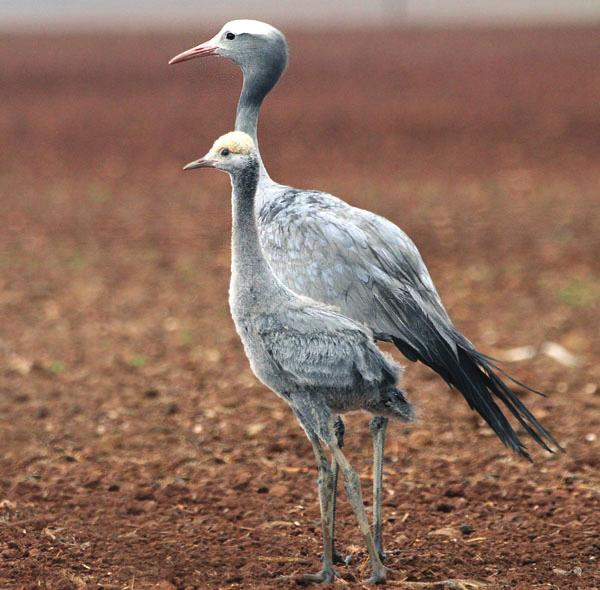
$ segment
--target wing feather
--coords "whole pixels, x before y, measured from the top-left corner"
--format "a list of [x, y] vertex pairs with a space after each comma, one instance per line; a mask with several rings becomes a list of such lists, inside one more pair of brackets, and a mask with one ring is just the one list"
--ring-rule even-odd
[[362, 328], [354, 322], [332, 310], [312, 306], [308, 306], [291, 314], [288, 309], [285, 329], [279, 325], [271, 328], [268, 321], [261, 319], [259, 324], [264, 326], [260, 332], [260, 336], [267, 353], [282, 371], [293, 377], [298, 386], [317, 389], [351, 389], [360, 384], [375, 384], [395, 382], [398, 371], [395, 364], [385, 358], [375, 345], [367, 328]]

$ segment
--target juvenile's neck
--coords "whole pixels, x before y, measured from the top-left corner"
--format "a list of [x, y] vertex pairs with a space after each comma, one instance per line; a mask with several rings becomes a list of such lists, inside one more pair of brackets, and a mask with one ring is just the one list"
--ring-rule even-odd
[[251, 296], [255, 303], [264, 302], [265, 298], [276, 293], [282, 291], [267, 263], [261, 250], [254, 211], [254, 205], [259, 176], [259, 158], [254, 157], [251, 164], [241, 171], [232, 174], [232, 209], [233, 213], [232, 234], [232, 283], [237, 293]]

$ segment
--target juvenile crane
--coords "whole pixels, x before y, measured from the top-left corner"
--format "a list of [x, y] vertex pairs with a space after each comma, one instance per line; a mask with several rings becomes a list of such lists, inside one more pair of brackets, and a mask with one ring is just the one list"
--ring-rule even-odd
[[229, 172], [232, 184], [233, 231], [232, 236], [232, 267], [229, 300], [232, 317], [253, 371], [258, 379], [288, 403], [312, 444], [317, 462], [324, 551], [322, 569], [319, 573], [305, 575], [308, 581], [331, 582], [334, 577], [331, 530], [333, 515], [333, 474], [321, 443], [329, 448], [344, 476], [346, 492], [357, 519], [369, 553], [373, 572], [369, 582], [378, 583], [385, 581], [386, 571], [374, 542], [364, 510], [359, 477], [347, 461], [337, 441], [334, 422], [335, 415], [354, 410], [365, 410], [372, 414], [409, 421], [414, 417], [413, 409], [397, 385], [399, 367], [376, 347], [370, 330], [339, 313], [336, 309], [292, 292], [275, 277], [262, 253], [254, 210], [260, 167], [258, 155], [251, 136], [240, 132], [232, 132], [219, 138], [203, 158], [186, 165], [184, 169], [212, 167]]
[[[446, 311], [417, 248], [405, 233], [387, 219], [351, 206], [335, 196], [317, 190], [302, 190], [279, 184], [270, 178], [258, 153], [260, 171], [255, 202], [255, 212], [260, 243], [265, 256], [276, 277], [291, 290], [320, 302], [336, 306], [343, 315], [369, 327], [377, 340], [392, 342], [409, 360], [422, 362], [441, 376], [449, 386], [458, 390], [472, 409], [479, 413], [505, 445], [520, 456], [530, 459], [529, 453], [497, 403], [501, 403], [521, 426], [540, 446], [549, 451], [560, 447], [549, 432], [544, 428], [501, 378], [498, 367], [455, 328]], [[251, 20], [237, 20], [226, 23], [212, 39], [174, 57], [169, 63], [177, 63], [198, 57], [215, 55], [231, 59], [243, 71], [243, 85], [237, 108], [235, 128], [250, 135], [257, 146], [257, 126], [259, 111], [264, 98], [277, 83], [287, 65], [287, 43], [283, 34], [268, 24]], [[370, 422], [374, 445], [373, 471], [375, 544], [383, 557], [381, 531], [381, 490], [383, 451], [387, 417], [381, 415]], [[343, 422], [338, 421], [339, 447], [343, 444]]]

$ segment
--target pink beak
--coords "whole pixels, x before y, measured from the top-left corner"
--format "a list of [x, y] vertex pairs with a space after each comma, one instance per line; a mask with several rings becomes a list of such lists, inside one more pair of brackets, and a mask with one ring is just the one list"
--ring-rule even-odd
[[217, 54], [218, 47], [214, 45], [210, 41], [192, 48], [181, 53], [172, 58], [169, 62], [170, 65], [190, 60], [198, 57], [211, 56]]

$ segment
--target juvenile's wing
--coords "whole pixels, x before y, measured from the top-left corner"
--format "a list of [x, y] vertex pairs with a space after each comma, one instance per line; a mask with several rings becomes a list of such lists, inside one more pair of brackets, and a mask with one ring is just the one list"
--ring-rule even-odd
[[293, 377], [297, 384], [308, 389], [351, 389], [361, 383], [377, 384], [382, 383], [395, 383], [398, 371], [397, 367], [382, 355], [372, 341], [369, 333], [350, 320], [331, 310], [309, 307], [288, 311], [284, 326], [281, 321], [271, 322], [268, 316], [261, 317], [259, 323], [262, 327], [260, 334], [266, 352], [276, 364], [280, 370]]

